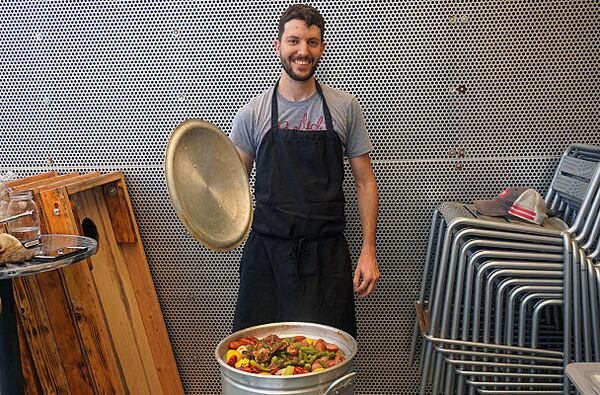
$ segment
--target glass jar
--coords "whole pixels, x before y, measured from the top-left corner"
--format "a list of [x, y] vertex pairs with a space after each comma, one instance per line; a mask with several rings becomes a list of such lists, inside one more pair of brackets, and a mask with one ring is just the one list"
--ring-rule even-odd
[[10, 201], [9, 194], [11, 190], [5, 185], [1, 182], [0, 183], [0, 220], [1, 220], [7, 217], [6, 212], [6, 210]]
[[20, 240], [23, 245], [27, 247], [39, 243], [40, 233], [40, 224], [39, 213], [30, 190], [9, 192], [10, 201], [6, 210], [6, 216], [10, 217], [31, 211], [31, 215], [27, 215], [10, 221], [6, 224], [8, 232], [16, 238]]

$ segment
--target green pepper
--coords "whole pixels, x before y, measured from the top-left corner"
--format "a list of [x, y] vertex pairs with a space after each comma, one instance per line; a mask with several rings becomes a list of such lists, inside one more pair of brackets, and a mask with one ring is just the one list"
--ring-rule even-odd
[[287, 357], [285, 351], [281, 350], [282, 351], [277, 351], [274, 355], [282, 361], [284, 361]]
[[261, 364], [259, 363], [255, 360], [250, 360], [250, 364], [258, 368], [258, 369], [262, 371], [267, 372], [269, 371], [269, 369], [265, 367]]
[[327, 363], [324, 361], [320, 359], [318, 361], [320, 365], [324, 368], [327, 368]]
[[314, 354], [320, 351], [317, 350], [317, 349], [311, 346], [302, 346], [301, 348], [300, 346], [300, 351], [305, 353], [308, 354]]
[[292, 365], [288, 366], [287, 366], [285, 371], [284, 371], [283, 375], [293, 375], [294, 371], [294, 366], [290, 366]]
[[331, 359], [335, 354], [330, 352], [324, 351], [326, 352], [320, 352], [311, 356], [310, 360], [309, 358], [309, 363], [312, 365], [317, 358], [321, 358], [322, 357], [327, 356], [327, 359]]

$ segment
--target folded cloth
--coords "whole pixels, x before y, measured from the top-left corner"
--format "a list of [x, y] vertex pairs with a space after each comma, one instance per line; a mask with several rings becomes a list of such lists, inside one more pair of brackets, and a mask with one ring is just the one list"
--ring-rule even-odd
[[511, 215], [526, 221], [540, 225], [548, 218], [546, 205], [544, 200], [536, 190], [530, 188], [518, 187], [511, 187], [506, 189], [497, 196], [489, 200], [477, 200], [473, 202], [477, 211], [482, 214], [490, 216], [504, 216]]
[[32, 259], [34, 255], [38, 252], [37, 249], [29, 250], [23, 247], [21, 243], [18, 239], [11, 235], [3, 232], [0, 236], [0, 265], [8, 263], [15, 263], [24, 262]]

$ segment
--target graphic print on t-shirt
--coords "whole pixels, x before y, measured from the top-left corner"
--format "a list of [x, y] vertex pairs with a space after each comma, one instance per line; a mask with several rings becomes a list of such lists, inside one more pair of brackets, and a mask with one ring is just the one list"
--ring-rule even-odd
[[[321, 115], [315, 120], [309, 119], [308, 113], [304, 112], [302, 119], [290, 120], [279, 120], [277, 125], [279, 129], [294, 130], [319, 131], [326, 130], [326, 123], [323, 115]], [[332, 120], [333, 125], [335, 128], [335, 122], [336, 121]]]

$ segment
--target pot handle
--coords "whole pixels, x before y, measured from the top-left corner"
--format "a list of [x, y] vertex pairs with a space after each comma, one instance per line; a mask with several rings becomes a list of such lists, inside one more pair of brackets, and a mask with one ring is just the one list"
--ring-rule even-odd
[[331, 384], [323, 395], [334, 395], [339, 394], [339, 390], [354, 386], [354, 379], [356, 375], [356, 372], [352, 372], [338, 379]]

